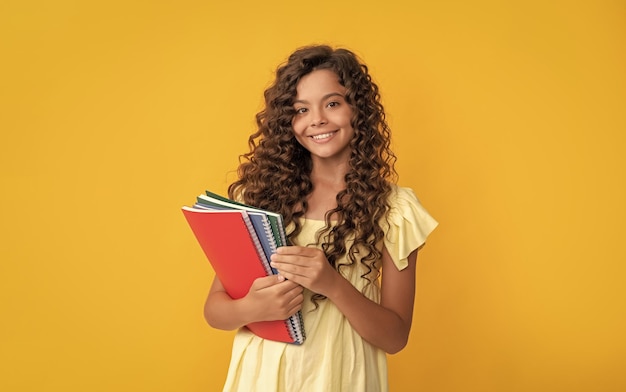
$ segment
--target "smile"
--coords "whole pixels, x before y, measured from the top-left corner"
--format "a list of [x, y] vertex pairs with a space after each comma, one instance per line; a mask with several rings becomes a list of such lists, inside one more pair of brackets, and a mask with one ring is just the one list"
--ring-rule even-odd
[[331, 137], [336, 131], [334, 132], [330, 132], [318, 135], [314, 135], [310, 137], [314, 139], [315, 140], [323, 140]]

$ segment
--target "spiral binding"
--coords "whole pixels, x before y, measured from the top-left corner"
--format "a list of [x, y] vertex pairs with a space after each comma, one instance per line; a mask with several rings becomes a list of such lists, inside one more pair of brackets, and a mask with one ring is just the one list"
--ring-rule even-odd
[[254, 243], [265, 270], [268, 275], [272, 275], [273, 271], [266, 256], [260, 241], [255, 231], [249, 216], [245, 211], [241, 211], [243, 219], [247, 227], [251, 237]]

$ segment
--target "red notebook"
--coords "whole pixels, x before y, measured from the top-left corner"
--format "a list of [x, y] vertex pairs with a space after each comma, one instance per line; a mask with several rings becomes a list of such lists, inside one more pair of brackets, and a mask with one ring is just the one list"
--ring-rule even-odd
[[[187, 207], [183, 207], [183, 213], [194, 234], [215, 272], [229, 295], [235, 299], [244, 298], [256, 278], [266, 276], [272, 273], [258, 238], [246, 212], [239, 210], [205, 210]], [[255, 334], [266, 339], [290, 343], [302, 343], [290, 331], [287, 320], [278, 320], [252, 323], [246, 326]]]

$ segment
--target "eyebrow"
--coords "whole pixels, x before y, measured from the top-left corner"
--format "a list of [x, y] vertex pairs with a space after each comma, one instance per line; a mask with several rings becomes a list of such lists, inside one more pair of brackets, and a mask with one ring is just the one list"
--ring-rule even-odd
[[[322, 97], [322, 101], [326, 100], [331, 97], [335, 96], [339, 96], [340, 97], [345, 98], [344, 95], [337, 92], [334, 92], [327, 94]], [[295, 99], [294, 104], [299, 103], [303, 103], [305, 104], [309, 103], [308, 101], [304, 100], [296, 100]]]

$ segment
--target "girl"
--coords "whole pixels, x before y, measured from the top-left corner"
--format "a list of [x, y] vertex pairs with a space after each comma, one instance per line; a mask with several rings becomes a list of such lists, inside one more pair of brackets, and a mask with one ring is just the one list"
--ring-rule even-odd
[[231, 361], [224, 391], [387, 391], [386, 353], [396, 353], [406, 345], [412, 323], [417, 252], [437, 223], [422, 207], [412, 191], [395, 185], [395, 156], [390, 149], [390, 134], [377, 86], [372, 80], [365, 65], [349, 50], [320, 46], [300, 48], [277, 70], [275, 82], [265, 92], [265, 109], [256, 115], [258, 130], [249, 138], [250, 152], [244, 155], [238, 171], [240, 178], [229, 187], [229, 197], [283, 215], [291, 245], [279, 248], [270, 260], [280, 275], [257, 279], [246, 296], [238, 301], [230, 298], [217, 278], [213, 282], [205, 307], [205, 318], [212, 327], [228, 330], [236, 329], [255, 321], [284, 319], [302, 309], [307, 339], [302, 346], [265, 340], [242, 328], [235, 335]]

